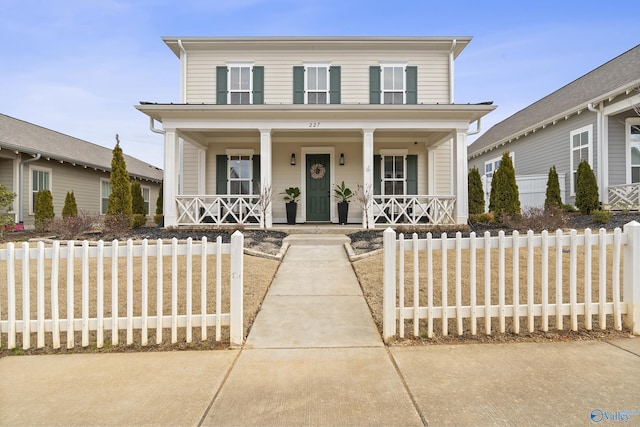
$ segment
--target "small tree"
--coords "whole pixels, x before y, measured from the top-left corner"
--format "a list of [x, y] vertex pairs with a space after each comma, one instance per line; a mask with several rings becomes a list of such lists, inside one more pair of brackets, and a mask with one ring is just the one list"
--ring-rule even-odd
[[503, 155], [499, 166], [492, 177], [490, 197], [489, 210], [495, 213], [499, 219], [502, 215], [516, 216], [520, 214], [520, 210], [519, 192], [515, 177], [515, 171], [509, 153], [505, 152]]
[[468, 174], [468, 206], [469, 214], [479, 214], [485, 212], [485, 205], [484, 192], [481, 178], [477, 167], [473, 167]]
[[39, 232], [43, 232], [49, 230], [51, 222], [55, 215], [54, 210], [52, 194], [49, 190], [41, 190], [36, 193], [34, 212], [34, 221], [35, 229]]
[[163, 217], [163, 184], [161, 183], [159, 188], [159, 192], [158, 197], [156, 201], [156, 208], [154, 218], [154, 222], [159, 225], [162, 221]]
[[545, 209], [554, 208], [560, 208], [562, 205], [561, 194], [559, 182], [558, 177], [555, 166], [552, 166], [549, 171], [546, 190]]
[[575, 186], [576, 186], [575, 206], [584, 214], [590, 214], [591, 211], [598, 210], [599, 206], [599, 196], [597, 183], [595, 175], [588, 162], [583, 160], [580, 163], [577, 170]]
[[62, 212], [62, 218], [75, 217], [78, 215], [78, 211], [75, 196], [73, 192], [67, 192], [65, 199], [64, 206]]
[[108, 229], [115, 232], [121, 232], [129, 229], [132, 212], [132, 199], [129, 175], [127, 171], [123, 153], [119, 143], [119, 137], [116, 133], [116, 145], [113, 151], [113, 156], [111, 164], [110, 182], [111, 188], [111, 193], [109, 197], [106, 215], [105, 223]]
[[144, 202], [141, 185], [138, 181], [133, 181], [131, 184], [132, 206], [132, 212], [133, 216], [132, 225], [135, 229], [139, 227], [146, 224], [146, 214], [147, 214]]
[[8, 190], [7, 186], [0, 184], [0, 237], [4, 237], [5, 228], [13, 227], [14, 223], [13, 215], [8, 213], [13, 210], [13, 202], [16, 196], [16, 194]]

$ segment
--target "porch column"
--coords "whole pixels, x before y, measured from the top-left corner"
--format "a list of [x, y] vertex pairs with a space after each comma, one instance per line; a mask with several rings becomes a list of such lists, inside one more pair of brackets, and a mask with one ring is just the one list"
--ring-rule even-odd
[[[364, 191], [372, 196], [374, 188], [373, 163], [374, 151], [373, 137], [374, 129], [363, 129], [363, 191]], [[371, 196], [367, 202], [367, 209], [363, 209], [363, 217], [362, 219], [363, 227], [373, 228], [376, 228], [373, 219], [373, 212], [371, 208], [372, 204], [372, 198]]]
[[179, 166], [177, 163], [180, 157], [179, 148], [179, 139], [175, 130], [165, 130], [164, 161], [163, 196], [163, 204], [164, 226], [171, 227], [177, 225], [177, 217], [176, 202], [175, 198], [178, 194], [178, 176]]
[[468, 165], [466, 145], [467, 137], [466, 130], [462, 130], [458, 129], [454, 135], [452, 142], [452, 152], [453, 166], [452, 170], [453, 186], [454, 193], [456, 197], [455, 212], [455, 219], [457, 224], [466, 224], [468, 219]]
[[[273, 198], [272, 177], [272, 152], [271, 129], [260, 129], [260, 170], [261, 182], [260, 187], [262, 195]], [[265, 228], [272, 228], [273, 224], [272, 209], [272, 201], [270, 202], [264, 214]]]
[[436, 195], [436, 174], [435, 170], [436, 160], [436, 156], [435, 149], [431, 149], [427, 148], [427, 195]]

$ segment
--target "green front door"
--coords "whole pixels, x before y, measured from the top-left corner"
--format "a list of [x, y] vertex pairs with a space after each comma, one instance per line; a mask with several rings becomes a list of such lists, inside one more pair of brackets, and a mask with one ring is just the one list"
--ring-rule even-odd
[[313, 221], [326, 222], [330, 221], [330, 156], [327, 154], [306, 154], [306, 221]]

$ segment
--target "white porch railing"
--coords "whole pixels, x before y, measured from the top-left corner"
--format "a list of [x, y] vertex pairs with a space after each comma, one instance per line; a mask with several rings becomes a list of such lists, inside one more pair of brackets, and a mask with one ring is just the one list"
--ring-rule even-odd
[[608, 187], [608, 196], [609, 204], [613, 209], [617, 209], [640, 210], [640, 183], [635, 183], [633, 184], [617, 185]]
[[263, 227], [263, 215], [259, 203], [260, 195], [181, 195], [176, 197], [177, 209], [177, 225], [219, 225], [233, 223], [241, 224], [250, 223], [256, 223]]
[[640, 224], [634, 221], [610, 235], [603, 228], [595, 235], [588, 228], [582, 236], [574, 230], [568, 235], [559, 230], [554, 234], [536, 235], [531, 231], [521, 237], [515, 230], [511, 237], [502, 232], [495, 238], [487, 232], [482, 238], [472, 233], [469, 238], [462, 238], [459, 232], [453, 240], [443, 234], [439, 240], [428, 234], [426, 239], [418, 239], [416, 234], [408, 241], [401, 233], [397, 241], [395, 232], [389, 228], [384, 233], [383, 337], [387, 341], [397, 335], [404, 338], [406, 322], [412, 323], [414, 336], [420, 336], [424, 328], [429, 338], [433, 337], [437, 319], [441, 335], [446, 336], [450, 327], [455, 328], [458, 335], [478, 333], [478, 323], [483, 320], [484, 334], [491, 334], [494, 329], [504, 334], [508, 321], [510, 331], [519, 335], [522, 318], [530, 332], [537, 330], [548, 331], [552, 315], [556, 330], [563, 330], [563, 319], [568, 316], [571, 330], [577, 331], [580, 323], [587, 331], [592, 329], [595, 315], [600, 329], [607, 328], [607, 316], [611, 316], [614, 328], [620, 330], [623, 324], [635, 334], [640, 334]]
[[[199, 328], [202, 341], [207, 340], [207, 328], [215, 328], [215, 341], [221, 341], [221, 328], [228, 325], [231, 344], [242, 345], [244, 340], [243, 317], [243, 235], [238, 231], [231, 236], [231, 243], [223, 244], [221, 236], [214, 242], [203, 241], [180, 243], [174, 238], [169, 245], [161, 241], [134, 243], [129, 239], [124, 246], [116, 240], [108, 243], [101, 241], [91, 245], [86, 240], [79, 245], [72, 241], [62, 246], [58, 240], [49, 245], [40, 242], [34, 247], [25, 242], [20, 245], [8, 243], [6, 248], [0, 249], [0, 271], [5, 270], [0, 302], [0, 346], [15, 349], [20, 335], [23, 349], [31, 349], [31, 334], [35, 334], [37, 348], [44, 347], [47, 336], [55, 349], [60, 348], [62, 335], [66, 331], [66, 349], [73, 348], [76, 342], [76, 331], [81, 337], [81, 346], [86, 347], [93, 343], [100, 349], [110, 337], [110, 345], [119, 345], [120, 331], [126, 331], [126, 345], [134, 344], [134, 331], [139, 331], [139, 342], [143, 347], [149, 344], [149, 334], [155, 334], [155, 344], [161, 344], [169, 329], [172, 344], [178, 342], [178, 329], [183, 330], [187, 344], [193, 341], [193, 328]], [[227, 295], [223, 295], [222, 254], [230, 254], [230, 275]], [[227, 305], [230, 311], [222, 312]]]
[[374, 223], [399, 224], [409, 224], [416, 225], [422, 223], [427, 223], [432, 225], [449, 224], [455, 223], [454, 216], [454, 212], [456, 199], [455, 196], [439, 196], [421, 195], [411, 196], [407, 195], [385, 196], [374, 195], [372, 205]]

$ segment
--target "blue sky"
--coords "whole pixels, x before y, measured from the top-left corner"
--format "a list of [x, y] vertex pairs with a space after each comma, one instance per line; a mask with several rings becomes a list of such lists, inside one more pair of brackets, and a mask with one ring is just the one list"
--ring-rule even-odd
[[639, 44], [637, 1], [620, 0], [612, 3], [586, 0], [490, 1], [467, 0], [449, 1], [415, 0], [361, 1], [335, 0], [53, 0], [3, 0], [0, 4], [0, 40], [4, 41], [0, 63], [0, 113], [14, 117], [111, 148], [118, 132], [124, 152], [162, 168], [162, 137], [149, 131], [147, 118], [133, 107], [141, 101], [179, 102], [179, 61], [160, 40], [161, 36], [341, 36], [387, 35], [392, 36], [472, 36], [473, 40], [455, 62], [455, 103], [494, 101], [499, 108], [483, 120], [483, 130]]

